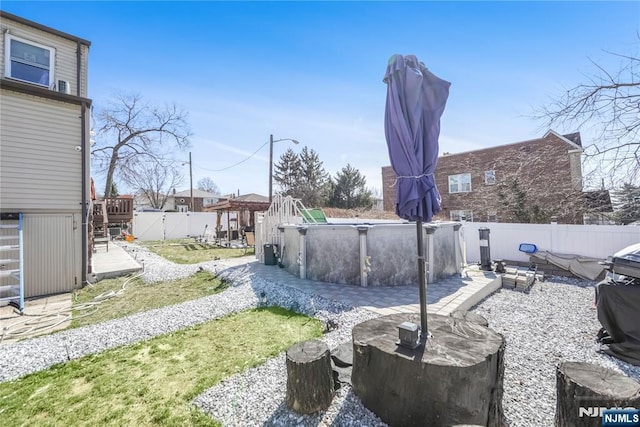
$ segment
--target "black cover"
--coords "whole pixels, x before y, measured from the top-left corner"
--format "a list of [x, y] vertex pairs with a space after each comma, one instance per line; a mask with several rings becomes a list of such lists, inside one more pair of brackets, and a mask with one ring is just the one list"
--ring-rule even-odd
[[597, 316], [604, 329], [597, 337], [603, 345], [602, 351], [634, 365], [640, 366], [640, 285], [632, 284], [623, 284], [608, 278], [597, 285], [596, 292]]

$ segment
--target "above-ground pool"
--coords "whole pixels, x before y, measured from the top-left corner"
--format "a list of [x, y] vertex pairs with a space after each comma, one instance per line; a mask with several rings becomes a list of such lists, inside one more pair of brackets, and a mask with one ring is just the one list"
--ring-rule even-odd
[[[279, 227], [278, 254], [281, 266], [294, 275], [312, 280], [361, 286], [394, 286], [412, 284], [418, 285], [417, 260], [417, 234], [416, 223], [396, 223], [315, 224], [283, 225]], [[423, 224], [425, 255], [429, 282], [460, 273], [462, 260], [459, 238], [460, 222], [439, 222]]]

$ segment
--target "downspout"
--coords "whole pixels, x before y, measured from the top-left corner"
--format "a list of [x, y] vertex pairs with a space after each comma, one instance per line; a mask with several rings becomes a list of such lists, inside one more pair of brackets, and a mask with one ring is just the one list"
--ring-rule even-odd
[[76, 86], [77, 86], [76, 94], [79, 98], [81, 95], [81, 53], [82, 47], [81, 43], [77, 40], [76, 64], [77, 62], [76, 73]]
[[81, 184], [82, 226], [81, 232], [82, 250], [82, 286], [89, 282], [87, 280], [88, 262], [88, 212], [87, 189], [87, 181], [86, 177], [87, 169], [86, 165], [89, 148], [87, 145], [86, 130], [86, 118], [87, 104], [82, 101], [81, 108], [81, 155], [82, 159], [81, 172]]
[[[86, 114], [88, 106], [86, 102], [82, 102], [81, 107], [81, 156], [82, 160], [81, 171], [81, 204], [82, 226], [81, 233], [82, 255], [82, 274], [81, 281], [83, 286], [87, 283], [88, 269], [88, 207], [89, 207], [87, 191], [87, 165], [89, 153], [89, 148], [87, 139]], [[81, 82], [82, 44], [77, 40], [76, 65], [76, 93], [79, 98], [81, 95]]]

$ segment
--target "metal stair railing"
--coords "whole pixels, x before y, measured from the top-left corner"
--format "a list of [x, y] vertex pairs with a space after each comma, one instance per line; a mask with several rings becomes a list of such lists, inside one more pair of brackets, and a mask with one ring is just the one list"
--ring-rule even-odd
[[[305, 221], [301, 211], [307, 211], [300, 199], [295, 199], [290, 196], [285, 196], [278, 194], [274, 197], [269, 208], [261, 218], [259, 241], [256, 246], [256, 256], [262, 259], [263, 244], [274, 244], [281, 248], [280, 235], [278, 228], [279, 226], [285, 224], [299, 224]], [[311, 218], [312, 222], [315, 223], [315, 219]]]

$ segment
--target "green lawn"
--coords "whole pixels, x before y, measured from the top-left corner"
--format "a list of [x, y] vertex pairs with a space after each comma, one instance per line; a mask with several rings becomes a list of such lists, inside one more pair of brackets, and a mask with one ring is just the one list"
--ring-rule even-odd
[[153, 241], [147, 241], [137, 242], [138, 244], [163, 257], [166, 259], [179, 264], [190, 264], [203, 262], [218, 259], [233, 258], [251, 255], [255, 255], [254, 248], [250, 248], [246, 251], [242, 249], [225, 248], [213, 244], [205, 243], [199, 243], [192, 239], [179, 239], [177, 240]]
[[297, 342], [321, 336], [323, 327], [320, 321], [276, 307], [270, 307], [246, 311], [191, 328], [162, 336], [144, 342], [111, 350], [54, 367], [11, 382], [0, 383], [0, 419], [3, 426], [74, 426], [81, 425], [104, 426], [165, 426], [220, 425], [190, 404], [191, 400], [226, 377], [262, 363]]
[[[71, 327], [78, 327], [98, 323], [132, 314], [199, 298], [220, 292], [226, 288], [227, 284], [207, 271], [200, 271], [191, 276], [173, 281], [150, 283], [146, 283], [140, 278], [133, 279], [123, 278], [106, 279], [77, 291], [73, 305], [73, 314]], [[121, 295], [108, 298], [98, 305], [90, 304], [97, 299], [114, 294], [122, 289], [123, 284], [128, 281], [126, 288]]]

